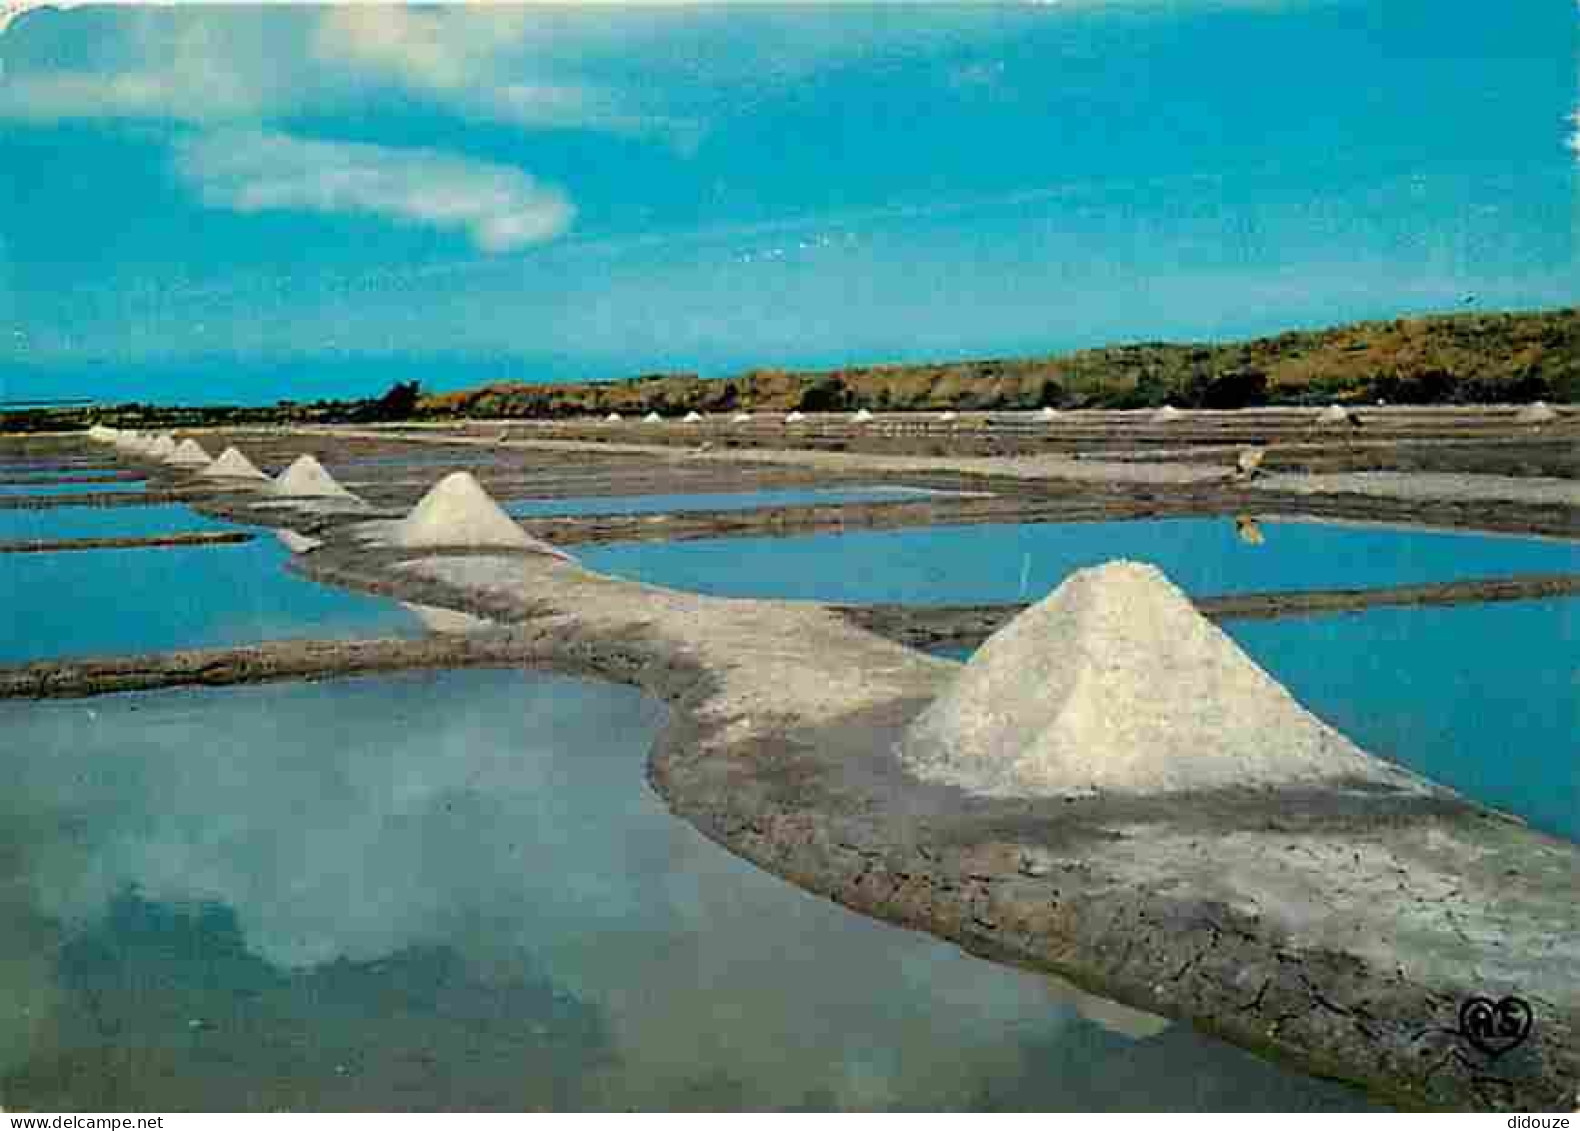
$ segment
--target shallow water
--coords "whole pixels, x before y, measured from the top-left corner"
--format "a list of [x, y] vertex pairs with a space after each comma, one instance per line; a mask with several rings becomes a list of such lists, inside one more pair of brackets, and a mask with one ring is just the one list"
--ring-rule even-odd
[[0, 483], [0, 495], [43, 496], [127, 492], [144, 492], [147, 488], [146, 481], [114, 480], [99, 482], [69, 483], [57, 483], [46, 480], [36, 482], [22, 483]]
[[[1544, 831], [1580, 842], [1580, 634], [1580, 599], [1430, 608], [1381, 608], [1337, 615], [1223, 622], [1223, 628], [1307, 707], [1369, 751], [1395, 761], [1483, 803], [1518, 815]], [[972, 650], [946, 647], [935, 653], [964, 661]]]
[[910, 501], [947, 493], [921, 488], [897, 486], [858, 486], [847, 488], [794, 489], [610, 496], [590, 496], [544, 499], [516, 499], [505, 504], [506, 511], [515, 516], [627, 515], [700, 511], [728, 511], [797, 506], [852, 504], [875, 502]]
[[954, 526], [785, 537], [723, 538], [680, 542], [619, 543], [578, 548], [578, 556], [590, 569], [671, 587], [722, 596], [803, 599], [842, 603], [972, 604], [1041, 599], [1072, 571], [1118, 558], [1156, 563], [1182, 588], [1195, 595], [1388, 586], [1544, 572], [1580, 572], [1580, 544], [1547, 540], [1282, 521], [1261, 521], [1262, 545], [1243, 543], [1232, 519], [1169, 519], [1107, 522]]
[[[348, 638], [423, 635], [419, 621], [394, 602], [322, 586], [287, 572], [283, 565], [291, 555], [266, 531], [255, 542], [232, 545], [94, 550], [0, 556], [0, 664], [29, 660], [230, 645], [289, 638]], [[245, 529], [217, 523], [197, 529]]]
[[1360, 1097], [1135, 1014], [1124, 1022], [1153, 1032], [1137, 1040], [1082, 1018], [1071, 995], [1050, 980], [972, 959], [935, 940], [859, 917], [746, 865], [668, 814], [643, 781], [643, 761], [663, 711], [631, 689], [506, 670], [101, 697], [87, 702], [0, 703], [7, 782], [0, 832], [0, 976], [23, 1009], [0, 1016], [0, 1100], [13, 1109], [707, 1107], [1046, 1106], [1068, 1108], [1354, 1108]]
[[98, 538], [155, 537], [166, 534], [232, 531], [246, 528], [233, 523], [207, 517], [179, 504], [119, 505], [104, 507], [70, 505], [38, 509], [0, 509], [0, 541], [19, 540], [65, 540]]

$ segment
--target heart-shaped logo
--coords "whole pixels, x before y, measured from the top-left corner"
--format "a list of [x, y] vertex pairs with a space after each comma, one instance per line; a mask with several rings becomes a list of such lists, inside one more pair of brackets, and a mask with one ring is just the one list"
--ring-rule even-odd
[[1533, 1027], [1534, 1015], [1527, 1002], [1511, 995], [1496, 1001], [1480, 996], [1470, 998], [1461, 1005], [1459, 1012], [1459, 1032], [1472, 1046], [1495, 1059], [1526, 1041]]

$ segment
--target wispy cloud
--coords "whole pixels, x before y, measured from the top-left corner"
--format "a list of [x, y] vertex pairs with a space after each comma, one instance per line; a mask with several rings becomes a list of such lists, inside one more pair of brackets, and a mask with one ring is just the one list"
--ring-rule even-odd
[[549, 240], [568, 229], [574, 217], [574, 208], [562, 192], [514, 168], [472, 160], [437, 151], [305, 139], [274, 132], [221, 130], [188, 138], [175, 144], [172, 165], [180, 178], [195, 189], [206, 206], [246, 213], [293, 211], [368, 215], [403, 223], [465, 232], [479, 249], [494, 254]]

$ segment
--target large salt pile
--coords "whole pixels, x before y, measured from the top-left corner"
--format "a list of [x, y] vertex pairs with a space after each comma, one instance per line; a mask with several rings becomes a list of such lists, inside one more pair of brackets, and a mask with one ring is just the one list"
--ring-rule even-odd
[[329, 498], [360, 501], [358, 497], [338, 483], [314, 456], [304, 453], [290, 464], [271, 485], [271, 492], [287, 497]]
[[252, 480], [267, 482], [269, 477], [260, 470], [238, 450], [234, 447], [227, 447], [219, 457], [201, 471], [201, 475], [212, 478]]
[[1516, 420], [1521, 423], [1535, 424], [1552, 422], [1558, 419], [1558, 413], [1543, 401], [1536, 401], [1519, 409], [1516, 415]]
[[912, 724], [901, 746], [902, 761], [921, 777], [991, 796], [1076, 796], [1102, 792], [1145, 794], [1235, 788], [1263, 788], [1346, 778], [1424, 790], [1426, 783], [1366, 754], [1306, 710], [1204, 615], [1156, 567], [1132, 562], [1114, 562], [1073, 574], [1049, 596], [1017, 617], [987, 641], [940, 697]]
[[182, 441], [170, 455], [165, 458], [164, 462], [169, 465], [191, 467], [205, 467], [213, 461], [206, 451], [193, 439], [189, 437]]
[[527, 534], [487, 493], [469, 472], [453, 472], [436, 484], [395, 528], [392, 541], [403, 547], [492, 547], [528, 549], [571, 561], [568, 555], [549, 544]]
[[1351, 418], [1350, 414], [1343, 406], [1336, 404], [1331, 404], [1318, 413], [1316, 422], [1321, 425], [1332, 425], [1350, 422]]

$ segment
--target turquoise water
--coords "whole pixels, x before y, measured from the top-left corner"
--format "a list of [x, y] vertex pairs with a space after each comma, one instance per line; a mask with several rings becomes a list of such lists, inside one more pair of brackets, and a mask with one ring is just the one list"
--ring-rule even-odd
[[42, 480], [35, 483], [0, 483], [0, 495], [29, 495], [40, 496], [124, 492], [144, 492], [148, 484], [143, 481], [116, 480], [93, 483], [58, 483]]
[[1431, 608], [1377, 609], [1345, 615], [1225, 623], [1226, 630], [1309, 707], [1372, 752], [1403, 763], [1478, 800], [1517, 813], [1544, 830], [1580, 842], [1580, 599]]
[[131, 537], [155, 537], [167, 534], [231, 531], [245, 529], [235, 524], [207, 517], [177, 503], [108, 507], [64, 506], [41, 509], [0, 509], [0, 541], [54, 540]]
[[735, 492], [570, 497], [551, 499], [517, 499], [504, 504], [507, 512], [518, 517], [588, 515], [627, 515], [700, 511], [726, 511], [798, 506], [828, 505], [915, 500], [942, 493], [920, 488], [885, 486], [843, 488], [762, 490]]
[[[1482, 802], [1515, 813], [1542, 830], [1580, 842], [1580, 618], [1580, 599], [1428, 608], [1382, 608], [1337, 615], [1223, 622], [1223, 628], [1305, 705], [1368, 750], [1398, 762]], [[972, 650], [946, 647], [936, 653], [964, 661]]]
[[719, 596], [803, 599], [837, 603], [973, 604], [1040, 599], [1073, 570], [1122, 557], [1155, 563], [1186, 591], [1199, 595], [1368, 587], [1580, 570], [1580, 544], [1466, 534], [1269, 521], [1260, 523], [1265, 542], [1254, 546], [1241, 542], [1230, 519], [1168, 519], [1106, 522], [953, 526], [771, 538], [724, 538], [679, 542], [619, 543], [578, 549], [578, 557], [592, 570]]
[[[267, 532], [251, 543], [234, 545], [97, 550], [0, 556], [0, 664], [71, 656], [145, 652], [238, 644], [285, 638], [344, 638], [422, 635], [416, 619], [392, 602], [321, 586], [284, 571], [289, 553]], [[234, 528], [217, 524], [197, 529]]]
[[0, 977], [12, 1008], [0, 1013], [0, 1100], [11, 1110], [709, 1108], [1345, 1109], [1360, 1106], [1354, 1092], [1285, 1072], [1180, 1027], [1120, 1014], [1047, 979], [969, 958], [943, 943], [859, 917], [746, 865], [669, 815], [643, 781], [643, 763], [662, 710], [630, 689], [507, 671], [476, 671], [105, 697], [83, 702], [0, 703], [5, 789], [0, 799]]

